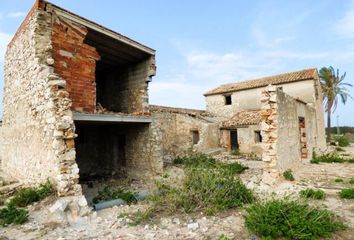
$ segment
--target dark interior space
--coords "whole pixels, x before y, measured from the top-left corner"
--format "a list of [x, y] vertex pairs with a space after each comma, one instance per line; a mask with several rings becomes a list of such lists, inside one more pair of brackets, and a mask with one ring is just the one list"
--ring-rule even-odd
[[90, 29], [85, 39], [85, 43], [95, 47], [101, 58], [96, 63], [96, 104], [99, 108], [115, 112], [129, 113], [129, 102], [125, 100], [128, 99], [131, 94], [131, 90], [136, 87], [134, 83], [134, 77], [140, 74], [135, 70], [137, 69], [131, 70], [140, 63], [148, 59], [150, 55], [143, 51], [119, 41], [99, 32]]
[[76, 133], [79, 135], [75, 142], [76, 152], [76, 159], [80, 172], [80, 181], [84, 182], [96, 179], [108, 179], [114, 177], [125, 177], [126, 157], [126, 133], [124, 126], [109, 124], [110, 125], [96, 124], [76, 124]]

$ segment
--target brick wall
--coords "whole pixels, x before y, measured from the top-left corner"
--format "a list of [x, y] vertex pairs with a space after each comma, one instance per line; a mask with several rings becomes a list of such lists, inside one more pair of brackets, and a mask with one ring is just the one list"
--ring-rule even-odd
[[56, 18], [53, 24], [52, 40], [54, 65], [55, 72], [65, 79], [67, 83], [66, 89], [69, 93], [72, 100], [72, 111], [94, 112], [96, 104], [96, 91], [95, 76], [96, 62], [100, 57], [95, 48], [84, 43], [84, 40], [88, 30], [83, 26], [77, 26], [70, 22], [70, 23], [58, 18]]

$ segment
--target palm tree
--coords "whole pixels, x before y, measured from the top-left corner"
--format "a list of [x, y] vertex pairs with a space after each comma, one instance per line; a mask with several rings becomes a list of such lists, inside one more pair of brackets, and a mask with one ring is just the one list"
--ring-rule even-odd
[[339, 68], [336, 72], [332, 66], [329, 67], [322, 67], [319, 72], [320, 81], [323, 93], [324, 99], [325, 110], [327, 113], [327, 140], [330, 141], [331, 118], [331, 113], [335, 111], [338, 103], [339, 95], [343, 104], [345, 104], [348, 98], [351, 98], [346, 87], [352, 87], [352, 85], [348, 83], [343, 82], [346, 75], [346, 72], [342, 75], [339, 74]]

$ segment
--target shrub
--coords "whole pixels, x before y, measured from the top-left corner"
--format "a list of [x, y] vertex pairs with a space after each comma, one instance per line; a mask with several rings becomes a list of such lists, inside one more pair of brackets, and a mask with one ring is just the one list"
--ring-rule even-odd
[[232, 240], [226, 236], [227, 235], [222, 234], [218, 239], [219, 240]]
[[231, 151], [231, 155], [240, 156], [241, 154], [240, 150], [238, 149], [234, 149]]
[[294, 181], [295, 179], [292, 173], [292, 171], [293, 170], [290, 169], [286, 170], [284, 173], [283, 171], [283, 175], [285, 179], [290, 181]]
[[18, 208], [14, 205], [9, 205], [4, 208], [0, 209], [0, 224], [4, 226], [5, 226], [12, 223], [18, 224], [22, 224], [28, 220], [28, 212], [26, 209]]
[[295, 201], [283, 200], [273, 200], [262, 203], [255, 203], [246, 209], [245, 224], [247, 228], [256, 234], [267, 239], [276, 239], [280, 238], [289, 239], [307, 240], [317, 239], [321, 237], [329, 237], [336, 231], [344, 228], [344, 226], [341, 222], [337, 220], [333, 213], [327, 210], [312, 207], [307, 204], [302, 204]]
[[337, 147], [334, 149], [338, 152], [345, 152], [345, 150], [341, 147]]
[[329, 153], [318, 156], [314, 156], [310, 163], [313, 163], [318, 164], [319, 162], [330, 163], [354, 163], [354, 158], [349, 158], [351, 159], [340, 157], [337, 153], [333, 152], [334, 153]]
[[136, 196], [137, 194], [133, 192], [129, 191], [126, 191], [121, 188], [113, 188], [109, 186], [105, 186], [103, 189], [99, 190], [97, 195], [93, 198], [93, 203], [97, 203], [103, 201], [117, 199], [121, 199], [125, 201], [126, 203], [130, 205], [131, 204], [137, 202]]
[[212, 215], [221, 210], [239, 207], [246, 203], [254, 202], [255, 198], [251, 190], [247, 189], [240, 179], [234, 174], [244, 170], [246, 168], [238, 163], [227, 164], [217, 162], [214, 158], [201, 154], [195, 154], [189, 157], [179, 157], [177, 162], [181, 163], [185, 165], [185, 177], [181, 187], [171, 187], [161, 182], [157, 182], [157, 193], [149, 197], [152, 207], [144, 212], [137, 212], [134, 217], [133, 224], [138, 224], [150, 219], [158, 212], [167, 212], [171, 214], [177, 212], [189, 213], [195, 211], [205, 211], [208, 215]]
[[195, 168], [187, 169], [186, 177], [183, 190], [187, 193], [187, 200], [192, 208], [203, 209], [209, 208], [217, 210], [222, 210], [241, 206], [245, 203], [251, 203], [254, 199], [252, 192], [248, 189], [246, 187], [239, 178], [235, 178], [232, 172], [221, 168], [217, 170], [211, 171], [209, 169]]
[[334, 181], [338, 183], [344, 182], [344, 180], [340, 178], [336, 178]]
[[300, 191], [300, 195], [301, 197], [315, 199], [320, 200], [325, 199], [326, 196], [324, 191], [320, 190], [313, 189], [307, 188], [309, 189], [305, 189]]
[[344, 136], [336, 136], [335, 139], [338, 143], [339, 146], [341, 147], [345, 147], [350, 145], [350, 141]]
[[340, 198], [350, 199], [354, 199], [354, 188], [349, 188], [347, 189], [342, 189], [339, 193]]
[[354, 178], [352, 178], [347, 182], [350, 184], [354, 184]]
[[52, 185], [48, 180], [45, 184], [41, 184], [39, 187], [35, 188], [28, 188], [20, 189], [15, 193], [14, 197], [10, 199], [8, 205], [12, 206], [21, 207], [25, 207], [35, 202], [37, 202], [45, 198], [54, 192]]
[[249, 168], [237, 162], [231, 163], [225, 163], [219, 162], [214, 158], [205, 154], [200, 153], [196, 153], [189, 156], [181, 157], [177, 157], [174, 161], [175, 164], [182, 164], [186, 166], [187, 167], [196, 167], [212, 169], [217, 169], [222, 168], [229, 171], [234, 174], [241, 173], [245, 170]]

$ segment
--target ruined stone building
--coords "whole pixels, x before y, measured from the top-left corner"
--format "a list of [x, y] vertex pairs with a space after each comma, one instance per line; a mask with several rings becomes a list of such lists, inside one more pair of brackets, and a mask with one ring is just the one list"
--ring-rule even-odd
[[238, 149], [242, 152], [249, 153], [254, 153], [261, 156], [263, 161], [269, 162], [273, 161], [273, 165], [282, 170], [293, 167], [301, 160], [311, 160], [313, 149], [322, 150], [326, 149], [322, 103], [322, 96], [317, 69], [312, 68], [258, 79], [229, 84], [222, 85], [205, 93], [206, 109], [209, 113], [226, 118], [220, 125], [221, 132], [220, 145], [227, 149]]
[[325, 145], [324, 138], [323, 116], [317, 71], [312, 69], [234, 84], [224, 85], [206, 93], [206, 111], [156, 106], [149, 105], [148, 85], [156, 71], [154, 50], [120, 34], [43, 0], [37, 0], [8, 46], [5, 58], [5, 78], [1, 152], [1, 168], [8, 178], [14, 179], [26, 184], [37, 184], [50, 179], [55, 185], [60, 196], [82, 195], [81, 182], [88, 179], [126, 176], [147, 177], [161, 172], [165, 163], [169, 163], [177, 156], [185, 154], [193, 150], [204, 152], [215, 148], [239, 148], [244, 152], [255, 152], [273, 167], [284, 169], [303, 159], [309, 159], [313, 147], [321, 148]]

